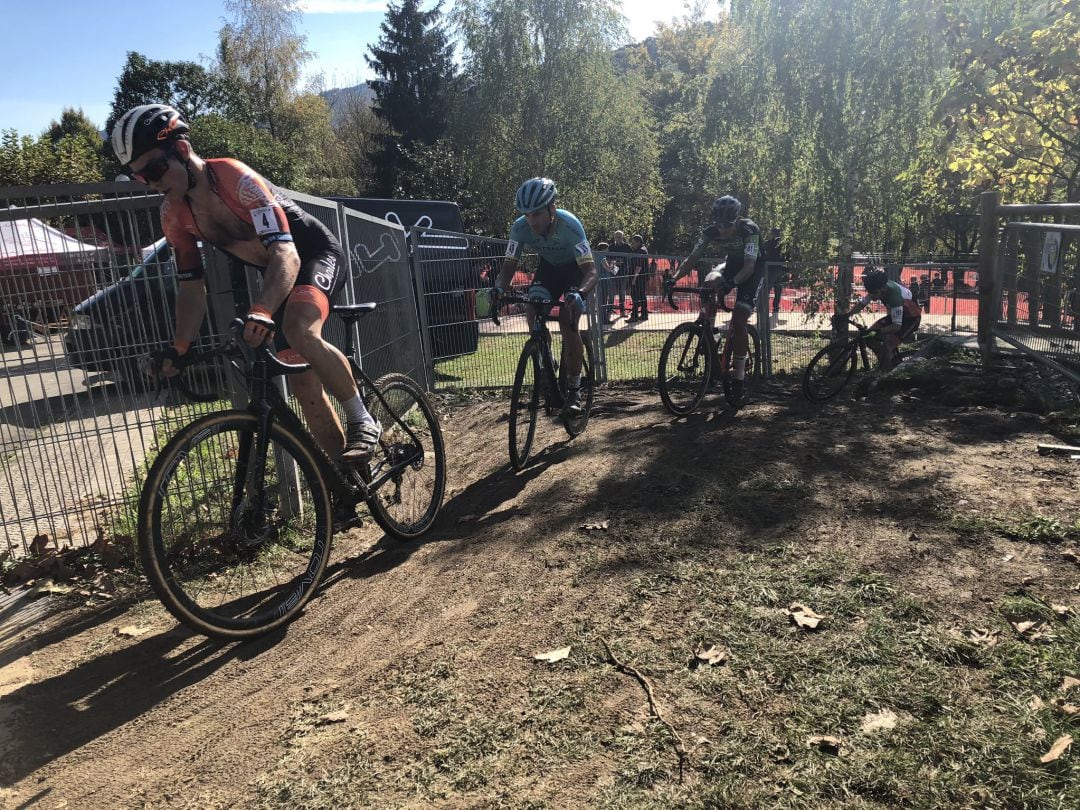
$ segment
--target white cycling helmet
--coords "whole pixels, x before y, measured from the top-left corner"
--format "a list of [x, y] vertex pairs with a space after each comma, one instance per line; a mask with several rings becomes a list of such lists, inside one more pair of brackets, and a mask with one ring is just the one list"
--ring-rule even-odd
[[163, 146], [178, 139], [189, 132], [190, 128], [179, 112], [167, 105], [159, 104], [145, 104], [131, 109], [116, 121], [111, 136], [111, 145], [121, 165], [127, 165], [152, 149]]

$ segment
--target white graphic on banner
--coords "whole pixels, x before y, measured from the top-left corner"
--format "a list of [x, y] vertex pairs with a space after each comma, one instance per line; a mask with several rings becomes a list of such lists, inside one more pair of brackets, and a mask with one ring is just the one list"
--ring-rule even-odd
[[384, 264], [400, 261], [402, 257], [400, 246], [391, 233], [384, 232], [379, 235], [379, 245], [372, 247], [359, 242], [352, 247], [352, 257], [364, 273], [374, 273]]

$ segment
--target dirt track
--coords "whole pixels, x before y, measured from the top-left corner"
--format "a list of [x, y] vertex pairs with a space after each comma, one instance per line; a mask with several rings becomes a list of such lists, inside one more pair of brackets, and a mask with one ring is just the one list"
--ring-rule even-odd
[[[185, 633], [150, 599], [89, 611], [72, 608], [15, 633], [0, 631], [0, 786], [0, 804], [12, 807], [37, 799], [42, 807], [229, 807], [265, 805], [281, 784], [341, 768], [350, 739], [362, 738], [368, 758], [351, 803], [422, 807], [429, 803], [409, 767], [430, 744], [417, 696], [432, 688], [432, 664], [449, 661], [471, 687], [454, 697], [463, 706], [512, 712], [526, 697], [535, 672], [534, 653], [559, 647], [568, 635], [641, 631], [645, 618], [625, 613], [627, 594], [640, 586], [651, 555], [680, 556], [680, 529], [695, 520], [694, 544], [712, 548], [719, 566], [782, 542], [810, 555], [828, 550], [887, 573], [897, 586], [957, 617], [974, 616], [1026, 577], [1037, 577], [1049, 595], [1067, 598], [1080, 575], [1054, 548], [993, 538], [968, 543], [941, 530], [931, 513], [945, 503], [958, 514], [1075, 514], [1078, 467], [1066, 460], [1036, 456], [1035, 443], [1047, 437], [1035, 416], [973, 409], [955, 412], [909, 397], [815, 408], [779, 385], [736, 416], [713, 410], [677, 422], [667, 417], [653, 392], [607, 391], [598, 396], [598, 411], [586, 434], [571, 444], [557, 425], [544, 425], [536, 442], [547, 450], [519, 475], [507, 471], [504, 404], [493, 400], [443, 412], [452, 465], [447, 504], [435, 531], [420, 545], [395, 544], [366, 528], [340, 540], [326, 585], [301, 618], [281, 635], [245, 645], [219, 645]], [[616, 755], [599, 751], [568, 768], [512, 770], [481, 787], [456, 786], [439, 795], [454, 806], [522, 805], [525, 796], [585, 807], [618, 766]], [[640, 711], [642, 693], [622, 675], [601, 676], [609, 699], [594, 712], [615, 727]], [[133, 638], [115, 632], [133, 625], [148, 632]], [[607, 520], [607, 530], [583, 531], [582, 524]]]

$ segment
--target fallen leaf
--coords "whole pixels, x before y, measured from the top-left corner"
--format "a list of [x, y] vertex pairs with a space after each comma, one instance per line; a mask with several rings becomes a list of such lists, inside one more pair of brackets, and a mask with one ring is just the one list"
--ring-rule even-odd
[[1052, 604], [1052, 608], [1059, 617], [1066, 618], [1072, 614], [1073, 610], [1071, 606], [1060, 604]]
[[1059, 688], [1059, 691], [1066, 692], [1076, 687], [1080, 686], [1080, 679], [1070, 676], [1065, 676], [1062, 683]]
[[1031, 711], [1036, 712], [1040, 710], [1044, 705], [1044, 701], [1038, 695], [1034, 695], [1028, 703], [1028, 707]]
[[609, 526], [609, 522], [606, 520], [603, 521], [583, 524], [579, 528], [586, 531], [590, 531], [607, 530]]
[[994, 647], [999, 641], [999, 632], [996, 630], [992, 630], [985, 628], [975, 628], [967, 631], [967, 637], [974, 643]]
[[557, 649], [544, 653], [539, 653], [533, 656], [535, 660], [553, 663], [568, 658], [571, 650], [570, 645], [562, 648]]
[[1040, 623], [1037, 621], [1022, 621], [1018, 622], [1012, 622], [1014, 627], [1021, 636], [1027, 633], [1037, 626]]
[[322, 725], [327, 724], [341, 723], [346, 721], [349, 716], [347, 711], [343, 710], [322, 714], [318, 719], [318, 723]]
[[1071, 717], [1080, 714], [1080, 707], [1070, 703], [1067, 703], [1064, 698], [1054, 698], [1051, 702], [1057, 711], [1066, 716]]
[[1011, 554], [1006, 554], [1003, 558], [1003, 562], [1008, 562], [1014, 559], [1014, 555], [1010, 553]]
[[128, 625], [126, 626], [115, 629], [114, 634], [118, 636], [133, 638], [140, 636], [148, 632], [150, 628], [146, 627], [141, 627], [133, 625]]
[[820, 615], [811, 609], [799, 603], [792, 603], [787, 612], [798, 627], [809, 629], [816, 629], [825, 616]]
[[1058, 738], [1051, 747], [1048, 752], [1041, 757], [1039, 761], [1045, 764], [1056, 761], [1071, 745], [1074, 738], [1070, 735], [1066, 734]]
[[862, 720], [860, 726], [861, 732], [865, 734], [871, 734], [883, 731], [894, 729], [899, 721], [898, 716], [888, 708], [875, 713], [867, 713]]
[[719, 665], [725, 663], [729, 657], [729, 652], [726, 648], [717, 646], [710, 643], [704, 643], [699, 645], [695, 652], [695, 659], [699, 664], [703, 663], [711, 665]]
[[827, 753], [837, 754], [843, 743], [841, 739], [837, 737], [825, 735], [816, 735], [808, 738], [807, 743], [807, 747], [813, 748], [815, 747]]
[[29, 546], [29, 552], [32, 557], [40, 557], [45, 553], [46, 549], [50, 542], [49, 534], [38, 534], [31, 542]]

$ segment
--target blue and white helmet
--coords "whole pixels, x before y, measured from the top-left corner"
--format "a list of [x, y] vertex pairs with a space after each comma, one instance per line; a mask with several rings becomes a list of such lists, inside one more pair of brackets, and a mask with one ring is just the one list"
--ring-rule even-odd
[[522, 213], [531, 213], [545, 208], [554, 201], [557, 191], [554, 181], [544, 177], [534, 177], [524, 182], [517, 191], [515, 197], [516, 208]]

